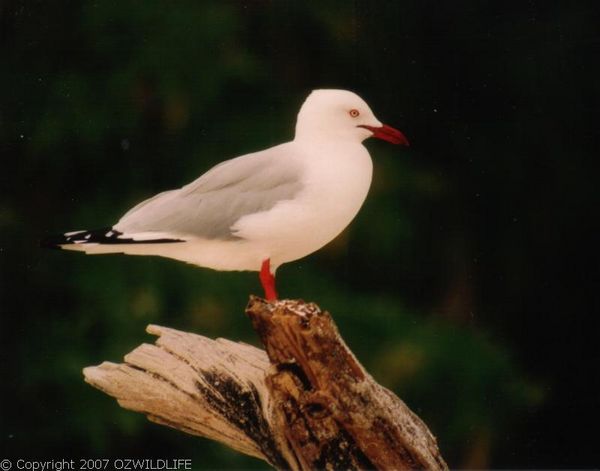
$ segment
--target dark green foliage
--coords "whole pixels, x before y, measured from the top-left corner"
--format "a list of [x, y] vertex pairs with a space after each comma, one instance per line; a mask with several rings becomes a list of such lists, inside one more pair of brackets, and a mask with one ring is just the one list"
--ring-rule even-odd
[[257, 274], [213, 272], [162, 259], [110, 256], [88, 257], [78, 254], [38, 250], [38, 241], [47, 234], [110, 225], [132, 205], [154, 193], [185, 184], [219, 161], [291, 139], [296, 111], [311, 88], [352, 88], [368, 101], [380, 119], [404, 131], [413, 145], [407, 151], [378, 142], [367, 143], [375, 160], [375, 180], [368, 201], [350, 229], [322, 251], [278, 271], [281, 296], [313, 300], [333, 314], [347, 342], [376, 379], [400, 395], [431, 426], [451, 467], [589, 467], [596, 464], [591, 446], [564, 436], [563, 428], [574, 420], [589, 421], [598, 403], [588, 375], [596, 376], [598, 353], [587, 338], [594, 269], [584, 237], [597, 217], [586, 161], [598, 158], [591, 150], [597, 131], [598, 81], [592, 79], [598, 56], [597, 8], [593, 4], [550, 2], [353, 2], [91, 1], [63, 2], [10, 1], [0, 4], [0, 276], [0, 370], [3, 380], [0, 420], [0, 457], [192, 457], [195, 469], [265, 467], [217, 445], [151, 424], [83, 383], [81, 368], [106, 360], [119, 361], [124, 353], [150, 338], [143, 331], [148, 322], [253, 343], [257, 339], [242, 311], [250, 293], [260, 294]]

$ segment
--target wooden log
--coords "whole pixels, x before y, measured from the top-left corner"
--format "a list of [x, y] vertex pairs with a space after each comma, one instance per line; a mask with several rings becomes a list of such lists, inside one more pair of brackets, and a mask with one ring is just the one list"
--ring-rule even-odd
[[221, 442], [236, 450], [262, 459], [279, 469], [305, 470], [314, 469], [447, 469], [434, 437], [423, 422], [393, 393], [376, 383], [360, 364], [342, 339], [330, 315], [314, 304], [296, 300], [269, 302], [252, 296], [246, 311], [266, 350], [222, 339], [212, 340], [198, 335], [150, 325], [147, 332], [160, 336], [154, 345], [144, 344], [129, 353], [122, 364], [106, 363], [83, 370], [87, 382], [116, 398], [122, 407], [144, 413], [152, 421]]

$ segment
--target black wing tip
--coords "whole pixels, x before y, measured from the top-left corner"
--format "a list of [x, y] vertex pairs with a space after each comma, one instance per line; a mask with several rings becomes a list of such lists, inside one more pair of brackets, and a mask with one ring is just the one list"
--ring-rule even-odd
[[90, 231], [86, 230], [83, 230], [54, 235], [43, 238], [40, 242], [40, 248], [56, 249], [61, 250], [64, 245], [80, 244], [90, 242], [98, 242], [99, 237], [106, 237], [106, 234], [113, 228], [108, 227]]
[[124, 234], [109, 227], [95, 230], [84, 230], [58, 235], [50, 236], [45, 238], [40, 241], [40, 248], [61, 249], [63, 245], [82, 244], [98, 244], [102, 245], [131, 244], [149, 244], [166, 243], [185, 242], [185, 240], [179, 239], [163, 238], [144, 240], [136, 240], [129, 238], [120, 238]]

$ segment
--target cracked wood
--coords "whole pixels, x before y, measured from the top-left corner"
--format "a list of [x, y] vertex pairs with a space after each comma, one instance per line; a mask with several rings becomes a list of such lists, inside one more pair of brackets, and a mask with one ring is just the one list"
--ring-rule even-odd
[[267, 351], [223, 339], [212, 340], [198, 335], [152, 325], [147, 330], [158, 337], [155, 345], [143, 344], [125, 356], [124, 364], [106, 363], [83, 370], [86, 381], [115, 398], [122, 407], [146, 414], [150, 420], [193, 434], [208, 437], [243, 453], [260, 458], [281, 469], [447, 469], [434, 437], [423, 422], [395, 395], [375, 382], [360, 364], [341, 338], [329, 314], [320, 310], [315, 304], [292, 300], [269, 302], [252, 296], [246, 312]]

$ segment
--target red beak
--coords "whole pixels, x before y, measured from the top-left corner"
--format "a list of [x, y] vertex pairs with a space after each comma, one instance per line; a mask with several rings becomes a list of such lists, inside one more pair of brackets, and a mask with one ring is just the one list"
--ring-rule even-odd
[[409, 142], [403, 133], [396, 129], [386, 125], [382, 125], [381, 127], [377, 127], [365, 125], [360, 125], [357, 127], [361, 127], [367, 129], [373, 133], [373, 137], [378, 138], [384, 140], [393, 144], [401, 144], [409, 147]]

